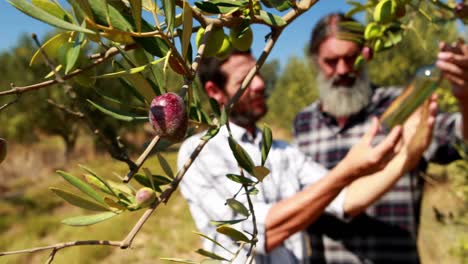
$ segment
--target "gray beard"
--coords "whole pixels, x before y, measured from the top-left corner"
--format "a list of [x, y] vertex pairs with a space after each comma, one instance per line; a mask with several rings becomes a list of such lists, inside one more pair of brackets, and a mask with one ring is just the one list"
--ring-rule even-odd
[[317, 78], [317, 82], [319, 93], [319, 97], [323, 107], [324, 111], [335, 117], [348, 117], [359, 112], [360, 111], [369, 104], [372, 91], [370, 85], [367, 75], [363, 72], [359, 78], [358, 77], [352, 87], [337, 86], [333, 85], [334, 78], [327, 80], [323, 74], [319, 71]]

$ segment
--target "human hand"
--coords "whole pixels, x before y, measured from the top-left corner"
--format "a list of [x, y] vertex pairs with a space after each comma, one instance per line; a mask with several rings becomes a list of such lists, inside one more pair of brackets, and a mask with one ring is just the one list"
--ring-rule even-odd
[[344, 159], [340, 164], [345, 165], [350, 172], [350, 176], [355, 178], [374, 173], [380, 170], [387, 165], [388, 162], [392, 159], [396, 152], [396, 148], [400, 140], [402, 132], [402, 127], [398, 125], [394, 127], [384, 140], [375, 146], [372, 143], [380, 127], [380, 123], [378, 119], [374, 117], [370, 128], [357, 144], [352, 147]]
[[434, 94], [419, 107], [407, 120], [403, 125], [401, 145], [397, 148], [399, 152], [398, 155], [403, 155], [406, 160], [406, 169], [410, 170], [414, 168], [418, 165], [423, 153], [431, 143], [433, 129], [434, 127], [437, 110], [437, 96]]
[[458, 41], [450, 45], [446, 43], [440, 43], [439, 47], [440, 49], [437, 59], [436, 65], [442, 72], [444, 77], [452, 83], [452, 90], [453, 94], [459, 101], [466, 102], [468, 101], [468, 45], [462, 41]]

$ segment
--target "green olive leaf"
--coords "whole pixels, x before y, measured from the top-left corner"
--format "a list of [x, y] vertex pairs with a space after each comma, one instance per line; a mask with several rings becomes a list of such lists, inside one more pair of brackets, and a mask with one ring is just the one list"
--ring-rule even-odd
[[229, 199], [227, 199], [226, 202], [230, 208], [234, 210], [235, 212], [243, 215], [247, 217], [251, 214], [250, 213], [248, 209], [240, 202], [235, 199], [231, 198]]
[[228, 261], [228, 260], [212, 252], [199, 248], [195, 252], [203, 256], [204, 256], [217, 260], [221, 260]]
[[249, 243], [251, 242], [245, 234], [227, 225], [221, 225], [216, 228], [216, 231], [229, 237], [235, 241], [240, 241]]
[[109, 208], [103, 206], [95, 202], [85, 199], [80, 196], [75, 194], [58, 188], [50, 187], [49, 189], [64, 200], [73, 205], [84, 209], [95, 211], [109, 211]]
[[95, 32], [90, 30], [71, 23], [67, 22], [62, 19], [60, 19], [53, 15], [45, 11], [38, 7], [37, 7], [25, 0], [9, 0], [10, 4], [16, 8], [20, 11], [26, 14], [31, 17], [51, 25], [55, 27], [61, 28], [65, 30], [76, 31], [95, 35]]
[[122, 111], [114, 109], [101, 103], [97, 103], [87, 99], [88, 104], [89, 103], [101, 112], [114, 118], [118, 120], [129, 122], [147, 122], [149, 118], [147, 117], [149, 116], [139, 116], [134, 114], [128, 113], [126, 113]]
[[286, 25], [286, 22], [280, 17], [274, 14], [260, 10], [260, 17], [268, 24], [272, 26], [277, 26], [281, 27]]
[[67, 181], [82, 192], [92, 198], [96, 201], [103, 205], [105, 205], [104, 198], [95, 190], [89, 185], [85, 182], [78, 178], [66, 172], [60, 170], [56, 172], [61, 176]]
[[265, 124], [264, 124], [262, 132], [262, 144], [261, 148], [262, 160], [261, 164], [264, 165], [268, 156], [268, 154], [271, 148], [272, 144], [272, 132], [270, 128]]
[[234, 156], [240, 167], [244, 169], [251, 174], [253, 174], [254, 163], [248, 153], [230, 136], [228, 139], [229, 143], [229, 145]]
[[104, 213], [89, 215], [73, 217], [62, 220], [62, 223], [72, 226], [85, 226], [95, 224], [109, 219], [117, 215], [119, 215], [113, 212], [106, 212]]

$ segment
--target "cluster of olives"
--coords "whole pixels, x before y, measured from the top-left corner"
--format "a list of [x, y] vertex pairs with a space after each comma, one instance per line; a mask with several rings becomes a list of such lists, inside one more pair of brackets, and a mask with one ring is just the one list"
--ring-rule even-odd
[[377, 52], [384, 48], [384, 44], [386, 37], [386, 33], [391, 23], [402, 17], [406, 14], [406, 5], [408, 4], [408, 0], [381, 0], [375, 7], [373, 14], [373, 22], [369, 23], [366, 27], [364, 33], [364, 38], [367, 44], [363, 49], [362, 53], [362, 57], [367, 60], [371, 59], [374, 51]]
[[[252, 31], [250, 27], [237, 27], [230, 29], [229, 35], [225, 35], [223, 28], [217, 27], [213, 28], [205, 47], [204, 56], [215, 57], [222, 60], [226, 58], [234, 48], [241, 51], [247, 51], [251, 47], [253, 39], [253, 35]], [[197, 33], [196, 38], [196, 44], [198, 48], [201, 44], [205, 30], [204, 28], [200, 28]]]

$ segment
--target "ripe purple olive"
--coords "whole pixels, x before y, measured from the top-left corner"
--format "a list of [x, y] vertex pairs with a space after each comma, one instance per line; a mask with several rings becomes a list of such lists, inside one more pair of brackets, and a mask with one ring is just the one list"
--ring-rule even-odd
[[372, 59], [373, 55], [373, 49], [368, 46], [364, 46], [362, 49], [361, 54], [363, 58], [364, 59], [368, 61]]
[[156, 198], [156, 194], [154, 190], [148, 187], [143, 187], [136, 192], [135, 199], [136, 203], [140, 208], [149, 206], [150, 204], [154, 202]]
[[150, 121], [157, 135], [174, 142], [178, 142], [184, 138], [187, 128], [188, 122], [187, 113], [184, 101], [179, 95], [171, 92], [155, 97], [151, 102], [149, 114]]

